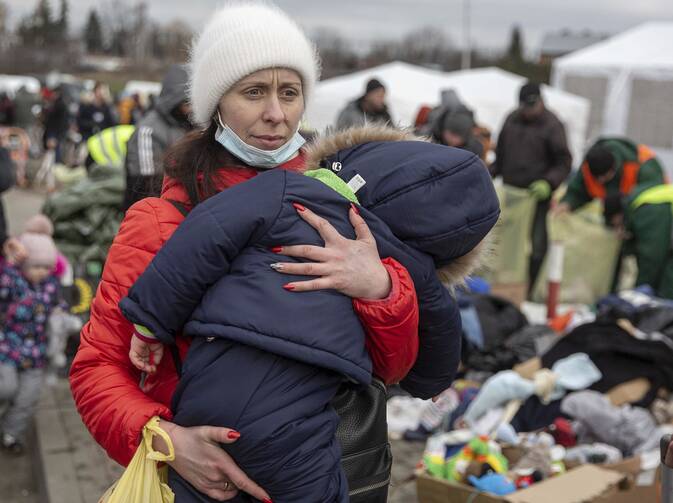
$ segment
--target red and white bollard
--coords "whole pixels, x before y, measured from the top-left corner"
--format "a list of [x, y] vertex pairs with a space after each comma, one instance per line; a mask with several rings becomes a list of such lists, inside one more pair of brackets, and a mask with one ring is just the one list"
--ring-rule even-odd
[[555, 318], [557, 314], [556, 312], [559, 300], [561, 283], [563, 272], [564, 246], [562, 242], [558, 241], [553, 241], [548, 252], [548, 285], [547, 308], [547, 319], [551, 320]]

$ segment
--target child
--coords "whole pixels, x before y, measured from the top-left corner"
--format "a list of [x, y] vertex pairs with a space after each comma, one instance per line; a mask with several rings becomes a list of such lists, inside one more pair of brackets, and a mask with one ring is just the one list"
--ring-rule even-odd
[[25, 233], [18, 238], [25, 249], [26, 257], [19, 266], [7, 261], [0, 272], [0, 302], [3, 321], [0, 336], [0, 402], [10, 403], [1, 424], [2, 433], [1, 446], [13, 453], [20, 454], [24, 451], [25, 434], [31, 420], [42, 389], [47, 348], [46, 324], [52, 311], [60, 302], [59, 282], [54, 272], [58, 253], [53, 241], [47, 234]]
[[[329, 403], [344, 380], [366, 383], [371, 379], [372, 364], [365, 349], [365, 335], [348, 297], [328, 289], [294, 294], [281, 288], [289, 279], [278, 273], [278, 245], [324, 245], [317, 233], [297, 215], [306, 205], [328, 220], [341, 235], [352, 240], [354, 233], [348, 214], [349, 203], [360, 201], [363, 217], [376, 240], [380, 256], [394, 258], [405, 266], [413, 278], [420, 305], [419, 356], [401, 385], [413, 395], [429, 399], [450, 386], [459, 358], [460, 324], [455, 303], [434, 272], [436, 267], [445, 266], [472, 252], [496, 222], [500, 210], [487, 171], [473, 154], [421, 142], [376, 142], [338, 152], [338, 176], [325, 168], [303, 175], [274, 169], [216, 195], [195, 208], [120, 303], [123, 314], [137, 326], [129, 355], [137, 367], [152, 372], [164, 351], [161, 343], [171, 343], [180, 329], [195, 338], [184, 364], [182, 377], [173, 399], [175, 423], [187, 426], [202, 424], [228, 426], [242, 433], [239, 441], [225, 447], [248, 475], [270, 492], [273, 501], [348, 501], [348, 490], [339, 461], [340, 450], [334, 436], [338, 418]], [[179, 501], [206, 501], [172, 471], [168, 479]], [[365, 185], [357, 196], [346, 181], [358, 176]]]

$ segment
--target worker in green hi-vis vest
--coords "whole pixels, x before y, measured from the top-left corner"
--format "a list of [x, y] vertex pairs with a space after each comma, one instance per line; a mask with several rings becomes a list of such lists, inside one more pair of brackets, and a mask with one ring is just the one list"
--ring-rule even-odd
[[673, 299], [673, 185], [662, 184], [658, 185], [639, 185], [625, 198], [617, 194], [609, 196], [605, 201], [605, 214], [614, 227], [623, 229], [625, 240], [625, 253], [636, 256], [638, 268], [637, 286], [649, 284], [659, 297]]

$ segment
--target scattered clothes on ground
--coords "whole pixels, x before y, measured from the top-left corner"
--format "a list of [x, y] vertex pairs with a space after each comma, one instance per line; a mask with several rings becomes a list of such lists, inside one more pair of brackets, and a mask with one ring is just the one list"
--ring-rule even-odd
[[630, 456], [648, 449], [651, 444], [651, 439], [655, 437], [657, 425], [653, 417], [647, 409], [626, 405], [619, 407], [613, 406], [605, 395], [594, 391], [579, 391], [568, 395], [563, 399], [561, 407], [562, 411], [574, 419], [574, 428], [580, 444], [590, 443], [597, 441], [611, 445], [617, 448], [626, 456]]
[[538, 396], [534, 395], [525, 401], [511, 422], [512, 426], [519, 432], [529, 432], [544, 428], [553, 423], [556, 418], [565, 416], [561, 411], [561, 400], [554, 400], [547, 404], [543, 404]]
[[399, 437], [407, 430], [414, 429], [418, 427], [422, 411], [425, 405], [425, 401], [421, 399], [408, 396], [394, 396], [387, 401], [387, 409], [388, 431], [390, 436], [394, 438]]
[[651, 406], [651, 411], [656, 420], [658, 424], [662, 424], [673, 423], [673, 400], [669, 399], [658, 398], [654, 400]]
[[577, 390], [586, 388], [601, 378], [600, 372], [586, 354], [578, 353], [557, 361], [550, 369], [542, 369], [536, 372], [532, 380], [526, 379], [513, 371], [503, 371], [488, 379], [477, 396], [472, 402], [465, 413], [464, 419], [471, 426], [489, 410], [502, 406], [512, 400], [518, 400], [523, 401], [535, 394], [545, 403], [561, 398], [568, 390]]
[[592, 443], [590, 444], [583, 444], [567, 449], [565, 459], [569, 462], [574, 462], [582, 464], [590, 463], [595, 464], [603, 464], [616, 463], [624, 459], [620, 450], [613, 446], [602, 443]]
[[483, 335], [483, 349], [479, 350], [475, 347], [463, 354], [463, 360], [467, 367], [474, 370], [480, 370], [494, 372], [511, 368], [514, 364], [529, 358], [531, 353], [527, 351], [525, 355], [520, 355], [518, 350], [519, 344], [515, 344], [511, 347], [506, 347], [507, 340], [516, 332], [528, 325], [526, 318], [512, 303], [498, 297], [490, 295], [473, 295], [468, 297], [477, 312]]
[[543, 366], [549, 367], [562, 358], [574, 353], [581, 352], [588, 354], [592, 361], [601, 372], [603, 377], [597, 382], [591, 385], [590, 389], [606, 394], [617, 385], [642, 377], [648, 379], [651, 385], [649, 392], [640, 400], [632, 405], [648, 407], [656, 397], [660, 388], [673, 389], [673, 351], [661, 341], [641, 340], [635, 338], [615, 323], [598, 321], [577, 328], [559, 340], [542, 358]]
[[556, 418], [552, 424], [546, 430], [553, 436], [556, 443], [566, 448], [574, 447], [577, 443], [577, 436], [570, 422], [564, 418]]

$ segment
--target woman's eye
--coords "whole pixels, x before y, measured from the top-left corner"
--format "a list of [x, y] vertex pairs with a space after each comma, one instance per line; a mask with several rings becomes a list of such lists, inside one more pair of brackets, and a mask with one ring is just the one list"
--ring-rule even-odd
[[246, 91], [246, 95], [250, 96], [251, 97], [258, 97], [262, 95], [262, 94], [261, 90], [257, 88], [253, 88]]
[[296, 90], [292, 89], [287, 89], [282, 92], [282, 96], [283, 98], [292, 99], [297, 97], [298, 96], [298, 92]]

